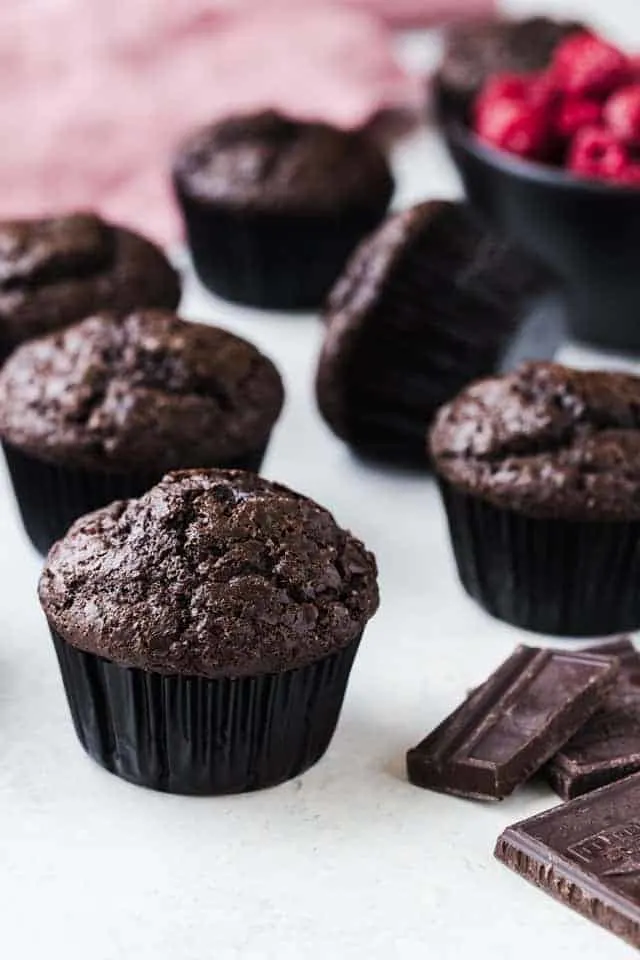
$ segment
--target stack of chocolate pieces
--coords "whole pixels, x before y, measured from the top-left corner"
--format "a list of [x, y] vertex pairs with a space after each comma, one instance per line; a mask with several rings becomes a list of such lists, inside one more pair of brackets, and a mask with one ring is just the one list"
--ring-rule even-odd
[[619, 663], [619, 672], [615, 684], [591, 718], [567, 744], [556, 754], [543, 771], [553, 789], [565, 800], [570, 800], [632, 774], [640, 771], [640, 656], [630, 641], [623, 639], [617, 642], [591, 648], [589, 652], [617, 656]]
[[464, 797], [502, 800], [540, 771], [561, 797], [572, 801], [507, 829], [498, 840], [495, 855], [503, 863], [562, 902], [640, 948], [640, 656], [629, 640], [624, 639], [574, 652], [521, 647], [478, 688], [471, 692], [465, 702], [407, 755], [408, 777], [417, 786]]

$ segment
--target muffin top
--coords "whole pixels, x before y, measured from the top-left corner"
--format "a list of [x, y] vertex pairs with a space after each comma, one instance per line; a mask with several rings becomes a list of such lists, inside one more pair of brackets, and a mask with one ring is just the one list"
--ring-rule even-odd
[[322, 414], [337, 435], [349, 440], [349, 423], [356, 399], [389, 388], [392, 368], [398, 364], [404, 372], [405, 385], [399, 384], [400, 393], [408, 397], [407, 379], [412, 370], [421, 378], [429, 368], [442, 381], [454, 381], [453, 390], [436, 400], [431, 412], [468, 380], [455, 380], [455, 370], [438, 368], [443, 345], [455, 338], [463, 372], [468, 369], [471, 352], [481, 371], [492, 368], [491, 358], [506, 336], [515, 329], [520, 309], [527, 297], [540, 288], [545, 279], [537, 265], [507, 241], [494, 235], [480, 225], [465, 203], [429, 199], [392, 216], [358, 247], [328, 299], [325, 315], [327, 329], [317, 373], [317, 398]]
[[548, 66], [559, 43], [572, 33], [586, 29], [584, 25], [576, 21], [558, 21], [544, 16], [513, 20], [500, 18], [457, 24], [448, 30], [444, 57], [438, 75], [440, 84], [449, 91], [466, 100], [473, 98], [492, 74], [506, 72], [529, 72], [543, 69]]
[[175, 308], [180, 300], [180, 278], [158, 247], [146, 239], [121, 227], [112, 226], [91, 213], [77, 213], [71, 215], [34, 220], [19, 220], [0, 223], [0, 357], [6, 356], [13, 348], [27, 339], [73, 323], [99, 310], [109, 310], [122, 314], [141, 307]]
[[39, 584], [40, 602], [51, 625], [69, 644], [125, 665], [170, 674], [217, 676], [236, 676], [278, 672], [302, 666], [347, 646], [358, 636], [378, 605], [375, 559], [361, 542], [337, 526], [328, 510], [282, 486], [243, 471], [195, 470], [170, 473], [140, 499], [114, 503], [77, 521], [65, 537], [52, 548]]
[[473, 383], [439, 412], [430, 435], [431, 448], [437, 471], [458, 489], [502, 507], [513, 509], [531, 516], [580, 520], [609, 520], [640, 519], [640, 378], [622, 373], [575, 370], [553, 363], [528, 363], [506, 376], [490, 378]]
[[294, 121], [272, 112], [229, 119], [197, 131], [183, 145], [176, 158], [174, 172], [177, 188], [200, 200], [266, 211], [284, 211], [299, 214], [340, 211], [345, 207], [370, 209], [390, 200], [393, 190], [393, 180], [387, 160], [376, 144], [363, 133], [345, 131], [322, 124]]
[[27, 453], [66, 465], [117, 472], [136, 470], [160, 474], [174, 468], [224, 463], [261, 447], [266, 441], [283, 403], [283, 386], [275, 366], [249, 342], [215, 327], [187, 322], [168, 312], [147, 309], [121, 319], [109, 314], [96, 315], [62, 331], [28, 342], [16, 350], [0, 372], [0, 437]]

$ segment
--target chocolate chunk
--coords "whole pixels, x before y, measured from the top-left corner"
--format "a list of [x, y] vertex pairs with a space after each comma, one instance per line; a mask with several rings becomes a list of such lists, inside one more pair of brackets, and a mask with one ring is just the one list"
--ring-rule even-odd
[[616, 658], [533, 648], [521, 646], [453, 713], [407, 755], [408, 779], [416, 785], [437, 791], [476, 799], [503, 799], [531, 777], [586, 721], [598, 707], [615, 680], [620, 666]]
[[640, 947], [640, 775], [637, 774], [506, 829], [497, 842], [495, 856], [507, 866], [569, 907], [625, 940], [636, 948]]
[[613, 688], [607, 695], [602, 705], [578, 732], [551, 760], [544, 772], [553, 789], [566, 801], [640, 771], [640, 656], [630, 641], [623, 639], [586, 651], [618, 656], [620, 664], [620, 672]]

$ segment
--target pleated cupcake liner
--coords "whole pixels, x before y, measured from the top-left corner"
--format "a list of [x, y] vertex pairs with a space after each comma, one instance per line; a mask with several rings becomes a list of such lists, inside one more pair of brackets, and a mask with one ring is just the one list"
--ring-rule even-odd
[[360, 413], [350, 421], [349, 444], [354, 454], [366, 461], [385, 463], [412, 470], [424, 471], [429, 467], [426, 445], [427, 422], [419, 417], [404, 415], [391, 409], [386, 413], [373, 409]]
[[[525, 340], [534, 313], [531, 288], [525, 277], [515, 273], [509, 298], [502, 295], [509, 284], [503, 277], [502, 263], [524, 263], [523, 272], [528, 268], [527, 258], [499, 243], [499, 256], [492, 259], [487, 252], [493, 242], [486, 238], [477, 252], [476, 275], [459, 271], [457, 279], [451, 275], [451, 263], [459, 263], [461, 252], [434, 248], [434, 238], [428, 234], [407, 252], [387, 277], [372, 323], [359, 335], [350, 364], [345, 365], [343, 388], [347, 439], [355, 452], [368, 458], [414, 467], [427, 468], [426, 432], [437, 411], [472, 380], [497, 373], [507, 355], [521, 360], [519, 345]], [[547, 309], [542, 317], [537, 314], [536, 340], [548, 344], [550, 357], [559, 338], [554, 335], [559, 318]], [[527, 350], [535, 346], [529, 337]]]
[[160, 674], [122, 666], [69, 645], [54, 629], [51, 630], [76, 733], [87, 754], [105, 769], [132, 783], [165, 792], [195, 795], [212, 795], [246, 792], [273, 786], [300, 774], [322, 758], [335, 732], [360, 636], [346, 648], [302, 668], [262, 676], [213, 679]]
[[385, 214], [386, 206], [374, 206], [368, 211], [347, 213], [343, 216], [311, 216], [231, 210], [204, 203], [191, 197], [176, 185], [176, 192], [184, 217], [188, 241], [195, 270], [203, 285], [225, 299], [263, 309], [301, 310], [318, 308], [341, 272], [348, 258], [362, 238], [378, 226]]
[[[38, 459], [5, 442], [3, 448], [24, 528], [33, 545], [41, 554], [46, 555], [52, 545], [65, 534], [72, 523], [81, 516], [114, 501], [139, 497], [160, 480], [165, 471], [149, 472], [111, 473], [64, 466]], [[258, 450], [218, 466], [224, 468], [235, 468], [259, 472], [267, 445]]]
[[[421, 374], [390, 355], [386, 371], [378, 367], [368, 381], [354, 383], [350, 389], [345, 431], [349, 444], [357, 454], [372, 459], [404, 466], [428, 469], [427, 434], [430, 425], [439, 408], [454, 397], [471, 379], [495, 372], [499, 363], [499, 354], [480, 371], [467, 367], [466, 372], [462, 361], [454, 374], [440, 369], [436, 358], [425, 362]], [[363, 375], [368, 365], [359, 359]]]
[[640, 628], [640, 522], [572, 521], [529, 517], [512, 510], [499, 508], [476, 497], [460, 492], [441, 477], [439, 483], [448, 519], [454, 554], [460, 579], [466, 591], [492, 615], [511, 624], [544, 634], [581, 637], [602, 636]]

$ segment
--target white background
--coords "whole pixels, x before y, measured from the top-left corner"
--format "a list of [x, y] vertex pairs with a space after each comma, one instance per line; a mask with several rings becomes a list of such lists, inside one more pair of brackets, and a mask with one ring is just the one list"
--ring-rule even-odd
[[[55, 660], [35, 597], [39, 560], [24, 539], [4, 476], [0, 518], [0, 952], [13, 960], [45, 956], [70, 960], [259, 960], [423, 958], [501, 957], [613, 960], [631, 955], [630, 948], [561, 907], [492, 860], [494, 840], [507, 824], [550, 806], [557, 799], [544, 784], [531, 785], [498, 807], [469, 803], [418, 790], [404, 780], [404, 754], [523, 639], [522, 634], [485, 616], [462, 594], [454, 575], [445, 528], [431, 479], [362, 465], [329, 433], [315, 411], [312, 382], [321, 330], [316, 318], [267, 316], [219, 304], [192, 285], [185, 305], [188, 316], [215, 319], [258, 343], [279, 365], [287, 381], [288, 401], [266, 464], [266, 474], [314, 496], [366, 541], [378, 556], [383, 602], [359, 653], [339, 730], [327, 757], [301, 779], [260, 794], [220, 799], [187, 799], [156, 794], [128, 785], [103, 772], [83, 755], [72, 730]], [[458, 183], [432, 133], [421, 133], [398, 151], [399, 202], [456, 192]], [[640, 49], [640, 0], [572, 4], [583, 17], [590, 7]], [[413, 37], [403, 47], [410, 60], [421, 58], [426, 48]], [[534, 5], [559, 10], [559, 2]]]

